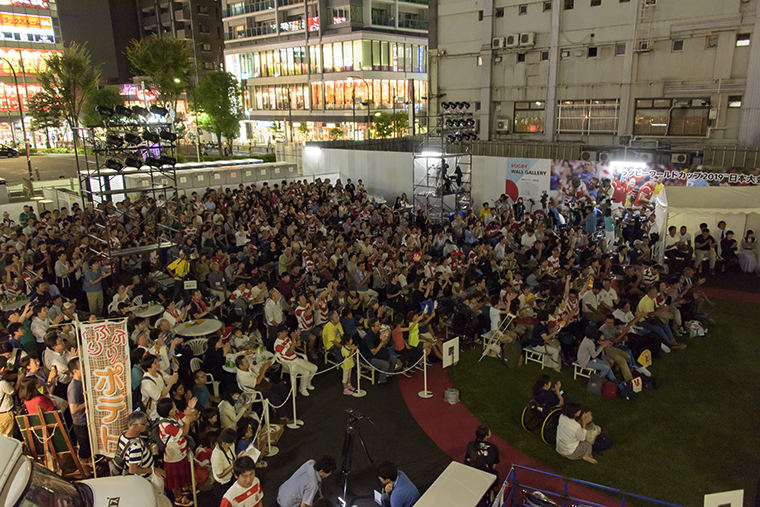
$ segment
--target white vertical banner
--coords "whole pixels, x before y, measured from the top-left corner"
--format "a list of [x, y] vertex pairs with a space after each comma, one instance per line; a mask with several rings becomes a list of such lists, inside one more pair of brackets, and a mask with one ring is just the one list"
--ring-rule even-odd
[[126, 319], [79, 324], [80, 344], [79, 352], [85, 391], [88, 425], [93, 454], [113, 456], [116, 450], [119, 437], [127, 428], [127, 418], [132, 410], [130, 364], [127, 327]]

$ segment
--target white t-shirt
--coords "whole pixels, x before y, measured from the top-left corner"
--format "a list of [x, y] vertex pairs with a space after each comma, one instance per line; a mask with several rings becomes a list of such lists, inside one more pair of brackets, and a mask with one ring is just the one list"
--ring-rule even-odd
[[232, 469], [226, 475], [222, 476], [219, 474], [231, 465], [235, 461], [236, 457], [234, 451], [234, 447], [230, 447], [226, 452], [219, 448], [219, 446], [215, 446], [211, 455], [211, 465], [214, 478], [219, 484], [227, 484], [234, 477]]
[[691, 242], [691, 234], [687, 232], [688, 233], [682, 234], [679, 233], [677, 236], [681, 242], [687, 243]]
[[[150, 419], [156, 419], [158, 416], [156, 412], [157, 403], [161, 397], [161, 394], [166, 387], [166, 384], [161, 373], [159, 372], [154, 376], [146, 373], [141, 381], [141, 388], [142, 400]], [[150, 377], [150, 379], [146, 379], [145, 377]]]
[[575, 451], [579, 443], [586, 439], [586, 430], [575, 420], [564, 415], [561, 415], [559, 421], [557, 430], [556, 447], [557, 452], [563, 456], [569, 456]]
[[490, 307], [489, 312], [490, 322], [491, 326], [490, 327], [491, 331], [495, 331], [499, 329], [501, 317], [500, 308]]
[[537, 240], [537, 239], [535, 235], [536, 234], [530, 235], [526, 232], [521, 238], [521, 244], [530, 247], [528, 248], [533, 248], [534, 245]]
[[665, 250], [667, 251], [676, 248], [676, 244], [680, 241], [681, 241], [680, 237], [677, 233], [675, 236], [671, 236], [668, 234], [665, 238]]
[[602, 289], [598, 295], [598, 301], [603, 302], [607, 305], [611, 307], [613, 306], [618, 297], [616, 290], [613, 288], [611, 286], [609, 290]]
[[4, 413], [9, 411], [13, 409], [14, 404], [13, 395], [15, 391], [14, 385], [7, 381], [2, 380], [0, 383], [0, 413]]
[[624, 312], [620, 309], [616, 309], [613, 313], [614, 318], [619, 320], [625, 324], [627, 324], [635, 318], [633, 313], [629, 311], [628, 313]]
[[581, 300], [583, 308], [583, 312], [591, 312], [597, 309], [598, 305], [598, 296], [594, 294], [592, 290], [587, 290], [584, 294]]

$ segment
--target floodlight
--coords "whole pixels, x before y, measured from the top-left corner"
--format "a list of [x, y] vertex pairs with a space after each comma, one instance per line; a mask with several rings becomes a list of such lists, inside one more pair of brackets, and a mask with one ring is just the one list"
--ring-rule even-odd
[[114, 115], [114, 109], [107, 106], [100, 105], [96, 107], [96, 111], [102, 116], [110, 117]]
[[169, 113], [168, 109], [158, 106], [154, 105], [150, 107], [150, 113], [151, 113], [158, 116], [162, 116], [163, 117], [168, 115]]
[[141, 143], [142, 139], [138, 135], [131, 133], [125, 133], [124, 138], [127, 143], [131, 145], [137, 145]]
[[139, 169], [143, 166], [143, 161], [139, 159], [132, 157], [126, 157], [125, 162], [126, 166], [134, 168]]
[[107, 159], [104, 164], [108, 169], [112, 169], [118, 171], [119, 171], [123, 168], [123, 164], [120, 162], [116, 160], [112, 159]]
[[132, 108], [132, 112], [137, 115], [143, 118], [147, 118], [149, 116], [150, 112], [145, 108], [141, 106], [133, 106]]
[[109, 133], [106, 137], [106, 143], [111, 147], [119, 148], [123, 145], [124, 141], [122, 137], [118, 135], [113, 133]]
[[156, 167], [157, 168], [163, 166], [162, 162], [154, 157], [147, 157], [145, 160], [145, 164], [152, 167]]
[[120, 105], [115, 107], [115, 111], [117, 114], [126, 117], [131, 117], [133, 113], [132, 110], [124, 106]]
[[167, 130], [162, 130], [159, 135], [161, 139], [163, 139], [172, 142], [176, 141], [177, 137], [177, 134]]
[[156, 143], [160, 142], [160, 138], [158, 134], [145, 130], [142, 135], [142, 138], [147, 141]]
[[164, 155], [159, 158], [159, 162], [161, 162], [163, 166], [164, 165], [168, 165], [175, 166], [177, 162], [176, 158]]

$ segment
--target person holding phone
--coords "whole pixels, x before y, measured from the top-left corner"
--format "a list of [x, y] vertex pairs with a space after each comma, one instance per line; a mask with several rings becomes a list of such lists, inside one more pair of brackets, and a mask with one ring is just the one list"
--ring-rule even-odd
[[222, 429], [230, 429], [235, 430], [240, 419], [251, 413], [252, 399], [247, 397], [244, 401], [240, 399], [242, 392], [238, 386], [231, 384], [223, 394], [218, 407], [220, 414], [220, 422]]

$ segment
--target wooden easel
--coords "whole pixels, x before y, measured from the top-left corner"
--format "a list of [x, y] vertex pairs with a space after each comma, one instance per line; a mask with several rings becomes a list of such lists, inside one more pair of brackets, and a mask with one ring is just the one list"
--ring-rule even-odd
[[71, 441], [60, 411], [44, 412], [38, 405], [36, 414], [16, 415], [16, 420], [21, 432], [24, 443], [32, 459], [52, 470], [63, 475], [62, 460], [66, 455], [70, 456], [78, 471], [67, 475], [72, 478], [83, 479], [89, 478], [89, 474], [82, 465], [74, 448]]

